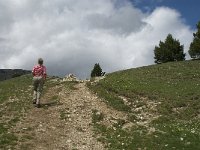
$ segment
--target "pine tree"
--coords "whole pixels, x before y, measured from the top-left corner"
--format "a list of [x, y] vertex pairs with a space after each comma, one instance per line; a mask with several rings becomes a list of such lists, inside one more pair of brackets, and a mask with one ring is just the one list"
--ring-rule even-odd
[[91, 72], [91, 77], [95, 77], [102, 76], [102, 70], [99, 64], [100, 63], [96, 63], [94, 66], [93, 70]]
[[191, 58], [195, 59], [199, 59], [200, 57], [200, 20], [196, 26], [197, 26], [197, 32], [195, 33], [193, 33], [194, 38], [193, 39], [193, 40], [190, 45], [189, 51], [188, 52]]
[[183, 48], [184, 50], [184, 46], [179, 44], [181, 43], [177, 40], [173, 38], [171, 34], [168, 34], [167, 38], [166, 38], [165, 42], [160, 41], [159, 46], [155, 46], [154, 53], [155, 55], [154, 60], [155, 58], [155, 63], [163, 63], [173, 61], [180, 61], [185, 60], [185, 54]]

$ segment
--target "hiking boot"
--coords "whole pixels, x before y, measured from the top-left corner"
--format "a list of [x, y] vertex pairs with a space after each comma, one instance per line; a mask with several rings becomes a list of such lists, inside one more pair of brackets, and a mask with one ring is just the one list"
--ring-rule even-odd
[[42, 106], [40, 104], [36, 104], [35, 107], [40, 108]]

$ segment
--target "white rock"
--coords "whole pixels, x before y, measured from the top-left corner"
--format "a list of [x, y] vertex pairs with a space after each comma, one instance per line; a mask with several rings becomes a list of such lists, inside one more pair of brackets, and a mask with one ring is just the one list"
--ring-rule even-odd
[[71, 140], [70, 139], [65, 142], [67, 143], [71, 143]]

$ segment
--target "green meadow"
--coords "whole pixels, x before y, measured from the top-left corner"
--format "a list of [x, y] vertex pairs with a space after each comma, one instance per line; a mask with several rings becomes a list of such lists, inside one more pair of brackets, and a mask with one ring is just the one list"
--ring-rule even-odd
[[[100, 136], [99, 140], [107, 144], [107, 147], [112, 150], [121, 149], [129, 150], [136, 149], [147, 149], [151, 150], [172, 149], [187, 149], [196, 150], [200, 148], [200, 68], [199, 70], [200, 63], [199, 59], [194, 61], [173, 62], [155, 65], [120, 71], [108, 74], [106, 78], [95, 84], [88, 84], [89, 88], [106, 102], [110, 106], [116, 110], [125, 112], [128, 116], [128, 120], [119, 120], [115, 125], [114, 123], [115, 128], [107, 126], [96, 119], [94, 119], [95, 130]], [[129, 130], [124, 130], [123, 125], [130, 121], [133, 125]], [[93, 118], [98, 118], [94, 112]]]

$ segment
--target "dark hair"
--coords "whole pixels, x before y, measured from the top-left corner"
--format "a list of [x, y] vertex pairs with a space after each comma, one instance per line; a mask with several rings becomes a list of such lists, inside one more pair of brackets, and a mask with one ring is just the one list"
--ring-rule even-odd
[[43, 59], [41, 58], [38, 59], [38, 64], [42, 65], [43, 63]]

